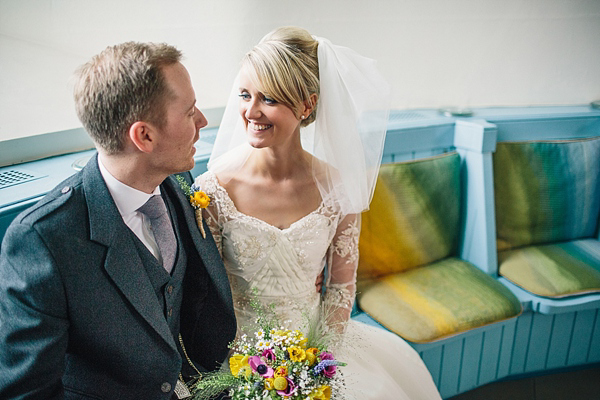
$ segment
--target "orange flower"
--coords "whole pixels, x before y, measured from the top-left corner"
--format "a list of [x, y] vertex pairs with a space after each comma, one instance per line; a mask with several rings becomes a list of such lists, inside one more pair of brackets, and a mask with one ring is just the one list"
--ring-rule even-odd
[[288, 375], [288, 370], [287, 366], [283, 365], [276, 368], [274, 375], [276, 377], [287, 377]]

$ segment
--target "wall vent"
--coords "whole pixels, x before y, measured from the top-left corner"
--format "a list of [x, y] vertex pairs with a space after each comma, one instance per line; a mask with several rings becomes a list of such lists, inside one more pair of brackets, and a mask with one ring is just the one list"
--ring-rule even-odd
[[20, 169], [10, 169], [6, 171], [0, 172], [0, 189], [19, 184], [32, 181], [46, 176], [48, 175], [42, 175]]

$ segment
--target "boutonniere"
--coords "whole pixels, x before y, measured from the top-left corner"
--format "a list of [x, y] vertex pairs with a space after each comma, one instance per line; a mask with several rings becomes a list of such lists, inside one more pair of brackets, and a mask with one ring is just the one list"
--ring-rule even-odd
[[195, 216], [196, 222], [199, 228], [203, 238], [206, 238], [206, 234], [203, 225], [202, 209], [206, 208], [210, 203], [210, 197], [205, 193], [193, 184], [190, 187], [183, 177], [177, 175], [176, 178], [185, 194], [189, 198], [191, 206], [195, 209]]

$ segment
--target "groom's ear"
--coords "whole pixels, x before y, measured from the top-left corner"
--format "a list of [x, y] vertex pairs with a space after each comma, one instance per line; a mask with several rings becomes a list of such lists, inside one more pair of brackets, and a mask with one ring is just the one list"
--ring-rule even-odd
[[138, 150], [145, 153], [149, 153], [153, 150], [156, 143], [156, 133], [154, 127], [150, 124], [146, 122], [142, 121], [137, 121], [131, 125], [128, 132], [128, 136], [131, 141]]

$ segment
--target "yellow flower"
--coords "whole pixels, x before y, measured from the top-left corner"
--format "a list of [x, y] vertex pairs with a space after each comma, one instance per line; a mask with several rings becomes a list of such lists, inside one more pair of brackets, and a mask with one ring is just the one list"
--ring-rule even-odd
[[[280, 377], [287, 377], [288, 373], [288, 369], [287, 366], [283, 365], [278, 367], [277, 367], [274, 373], [275, 378]], [[280, 390], [284, 390], [282, 389], [277, 389]]]
[[274, 383], [274, 378], [266, 378], [264, 382], [265, 388], [265, 389], [269, 390], [273, 390], [275, 388]]
[[210, 203], [210, 197], [207, 195], [202, 191], [196, 191], [190, 197], [190, 201], [192, 205], [193, 206], [197, 208], [206, 208]]
[[317, 348], [310, 348], [305, 351], [306, 356], [306, 360], [309, 362], [309, 366], [313, 366], [316, 361], [317, 355], [319, 351]]
[[305, 360], [306, 358], [306, 353], [302, 348], [293, 346], [288, 348], [288, 352], [290, 356], [290, 359], [295, 362], [300, 362]]
[[239, 354], [235, 354], [229, 358], [229, 360], [230, 370], [233, 376], [238, 376], [240, 369], [248, 365], [248, 356], [246, 356]]
[[331, 397], [331, 389], [328, 385], [324, 385], [312, 391], [308, 396], [310, 400], [329, 400]]
[[274, 379], [274, 388], [277, 390], [284, 390], [287, 388], [288, 384], [287, 380], [285, 377], [281, 377], [281, 376]]
[[239, 374], [243, 374], [247, 380], [252, 374], [252, 368], [248, 365], [241, 367], [239, 371]]

